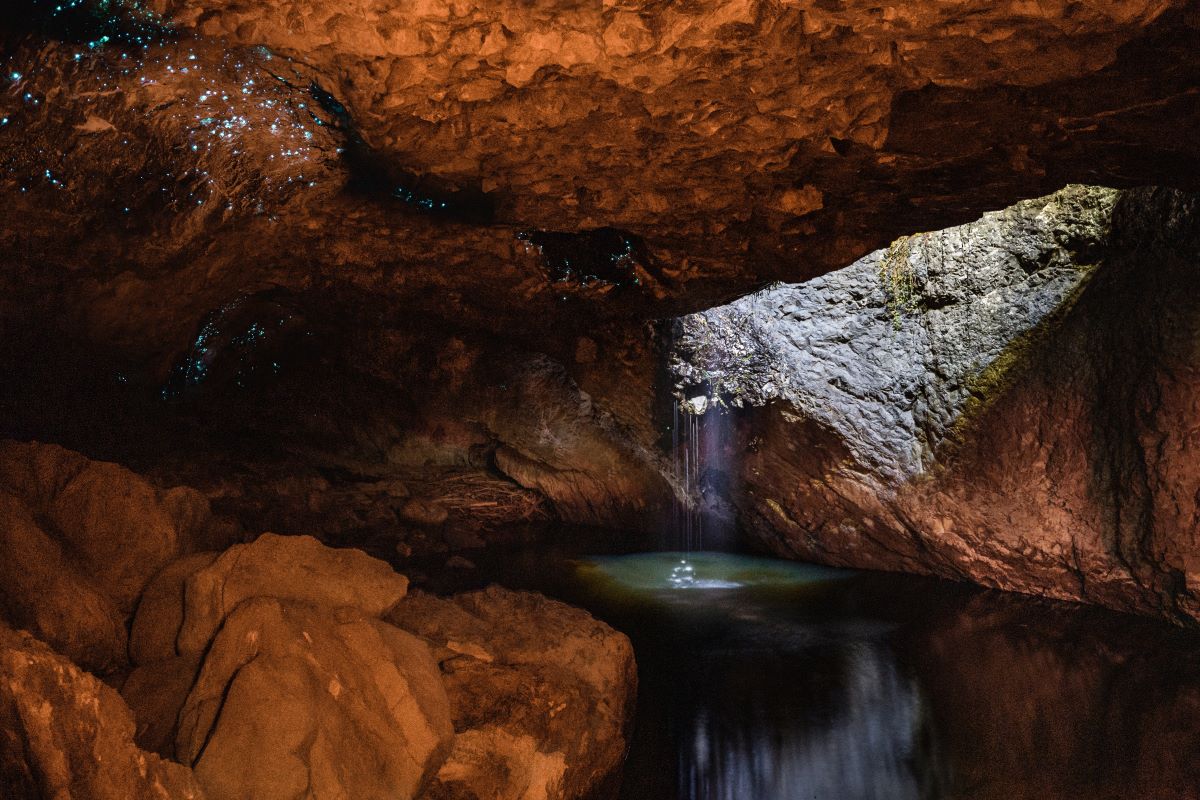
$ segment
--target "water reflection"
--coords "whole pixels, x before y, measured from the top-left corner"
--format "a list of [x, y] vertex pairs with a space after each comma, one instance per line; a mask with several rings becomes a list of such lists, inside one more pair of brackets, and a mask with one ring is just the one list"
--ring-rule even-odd
[[[742, 800], [746, 798], [844, 798], [848, 800], [920, 798], [920, 786], [912, 767], [921, 720], [921, 704], [916, 684], [902, 676], [888, 650], [874, 643], [859, 642], [826, 653], [794, 654], [787, 661], [800, 670], [792, 670], [788, 696], [780, 697], [779, 684], [763, 675], [747, 675], [748, 682], [736, 687], [728, 679], [717, 687], [730, 693], [718, 697], [702, 695], [692, 713], [683, 712], [677, 722], [680, 737], [679, 796], [699, 800]], [[806, 659], [835, 661], [841, 680], [806, 680]], [[743, 665], [727, 663], [713, 666], [727, 674]]]
[[[567, 594], [633, 637], [641, 678], [637, 723], [622, 792], [625, 800], [933, 800], [945, 798], [980, 800], [1195, 800], [1200, 797], [1200, 641], [1193, 633], [1109, 612], [905, 577], [850, 573], [799, 564], [698, 552], [689, 556], [696, 580], [676, 589], [669, 580], [677, 556], [656, 554], [589, 559], [576, 570], [574, 591]], [[700, 588], [706, 580], [725, 588]]]
[[632, 637], [640, 669], [637, 717], [621, 791], [622, 800], [908, 800], [1199, 800], [1200, 792], [1200, 637], [1192, 631], [1092, 608], [1049, 602], [929, 579], [841, 571], [801, 564], [710, 553], [691, 553], [692, 581], [676, 588], [669, 580], [680, 554], [648, 554], [572, 560], [541, 549], [522, 559], [509, 553], [480, 571], [479, 579], [542, 590], [585, 607]]

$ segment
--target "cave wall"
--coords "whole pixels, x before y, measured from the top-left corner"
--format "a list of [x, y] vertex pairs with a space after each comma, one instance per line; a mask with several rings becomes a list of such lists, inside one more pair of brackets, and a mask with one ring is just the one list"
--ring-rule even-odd
[[[843, 565], [934, 574], [1012, 590], [1094, 602], [1121, 609], [1195, 620], [1197, 571], [1195, 438], [1198, 310], [1193, 301], [1200, 252], [1195, 197], [1164, 190], [1117, 192], [1070, 186], [1058, 194], [985, 217], [971, 226], [920, 236], [810, 283], [779, 286], [684, 320], [675, 369], [681, 390], [709, 401], [734, 418], [739, 443], [728, 466], [744, 484], [734, 499], [753, 540], [777, 554]], [[908, 295], [897, 298], [896, 270], [908, 277]]]
[[[1188, 0], [1129, 0], [1100, 7], [1066, 3], [914, 4], [895, 10], [863, 2], [790, 4], [712, 0], [691, 5], [433, 4], [164, 0], [149, 3], [23, 0], [0, 23], [0, 371], [0, 435], [52, 441], [136, 467], [160, 482], [193, 484], [246, 528], [355, 535], [392, 526], [437, 530], [465, 520], [470, 504], [421, 478], [421, 470], [470, 472], [517, 514], [647, 530], [661, 525], [680, 492], [669, 473], [657, 343], [643, 326], [731, 299], [772, 279], [804, 280], [843, 266], [902, 233], [940, 228], [1079, 179], [1119, 187], [1150, 183], [1196, 190], [1200, 18]], [[1017, 267], [977, 259], [924, 299], [935, 313], [917, 359], [888, 328], [887, 298], [853, 297], [873, 326], [859, 343], [837, 341], [824, 356], [886, 342], [885, 375], [846, 421], [821, 416], [833, 395], [813, 394], [800, 415], [813, 451], [863, 464], [840, 490], [936, 474], [964, 410], [978, 414], [977, 364], [956, 351], [962, 308], [986, 357], [1007, 365], [1018, 328], [1035, 328], [1084, 289], [1092, 262], [1066, 240], [1014, 255]], [[937, 392], [910, 396], [934, 354]], [[984, 301], [995, 280], [1011, 288], [987, 314]], [[1039, 261], [1046, 246], [1069, 254], [1052, 269]], [[704, 487], [707, 502], [721, 502], [730, 480]], [[268, 310], [279, 325], [257, 331]]]

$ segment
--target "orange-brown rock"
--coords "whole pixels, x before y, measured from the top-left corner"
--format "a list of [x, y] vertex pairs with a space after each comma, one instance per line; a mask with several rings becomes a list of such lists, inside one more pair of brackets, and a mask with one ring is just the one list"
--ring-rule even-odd
[[23, 632], [16, 632], [0, 623], [0, 793], [12, 800], [51, 798], [58, 800], [202, 800], [205, 796], [190, 769], [142, 751], [134, 743], [134, 722], [131, 713], [116, 691]]
[[445, 687], [427, 645], [416, 637], [351, 608], [329, 610], [290, 600], [257, 597], [241, 603], [228, 618], [205, 655], [203, 667], [180, 713], [175, 754], [193, 768], [211, 798], [370, 797], [416, 797], [444, 760], [453, 736]]
[[87, 668], [105, 672], [127, 663], [125, 625], [144, 586], [163, 565], [203, 537], [210, 522], [207, 502], [198, 492], [182, 487], [164, 491], [117, 464], [94, 461], [60, 446], [0, 441], [0, 568], [0, 606], [10, 623], [30, 630]]
[[637, 675], [629, 639], [582, 611], [532, 593], [514, 592], [495, 587], [443, 600], [420, 592], [407, 598], [388, 615], [389, 620], [427, 640], [440, 664], [450, 698], [455, 730], [454, 746], [426, 796], [433, 800], [536, 797], [554, 800], [597, 795], [614, 787], [628, 746]]
[[231, 547], [210, 564], [189, 574], [184, 583], [182, 620], [175, 648], [183, 655], [203, 653], [227, 616], [244, 600], [257, 597], [273, 598], [323, 606], [331, 609], [353, 608], [373, 617], [384, 613], [405, 596], [408, 584], [407, 578], [394, 572], [388, 565], [353, 549], [333, 550], [306, 536], [283, 536], [267, 533], [250, 543]]
[[183, 621], [186, 581], [192, 574], [212, 564], [220, 554], [213, 552], [205, 551], [184, 556], [169, 563], [151, 580], [140, 598], [131, 626], [129, 652], [132, 662], [137, 665], [146, 665], [162, 659], [171, 659], [181, 654], [177, 649], [177, 641]]
[[[52, 19], [5, 21], [10, 90], [0, 94], [0, 140], [11, 155], [0, 178], [5, 248], [19, 255], [0, 276], [6, 315], [57, 320], [102, 350], [151, 366], [159, 377], [189, 347], [206, 312], [270, 287], [319, 292], [324, 301], [386, 315], [418, 309], [436, 320], [536, 340], [561, 328], [581, 332], [599, 318], [642, 319], [693, 310], [775, 278], [797, 280], [838, 268], [903, 233], [942, 227], [1079, 180], [1119, 186], [1148, 183], [1197, 188], [1197, 22], [1189, 0], [1125, 0], [1104, 4], [1006, 2], [982, 5], [923, 0], [896, 9], [862, 1], [779, 3], [709, 0], [685, 6], [546, 3], [441, 4], [163, 0], [142, 11], [104, 2], [82, 28], [56, 28], [50, 4], [28, 3]], [[624, 231], [607, 251], [591, 234], [564, 241], [584, 260], [627, 262], [621, 287], [550, 282], [556, 255], [529, 232], [580, 234], [606, 229]], [[89, 49], [89, 36], [119, 28], [124, 15], [136, 18], [135, 32]]]

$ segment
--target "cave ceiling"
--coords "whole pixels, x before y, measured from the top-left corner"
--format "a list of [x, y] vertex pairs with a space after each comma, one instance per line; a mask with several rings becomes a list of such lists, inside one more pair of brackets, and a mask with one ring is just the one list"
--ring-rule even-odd
[[0, 307], [10, 321], [41, 312], [109, 347], [164, 366], [192, 339], [203, 315], [245, 293], [280, 289], [317, 295], [366, 320], [431, 319], [481, 331], [539, 338], [549, 330], [661, 317], [705, 307], [774, 280], [796, 281], [839, 268], [901, 234], [945, 227], [1072, 182], [1200, 188], [1200, 5], [1179, 0], [914, 2], [699, 0], [695, 2], [443, 2], [387, 0], [156, 0], [142, 3], [25, 0], [3, 23], [0, 123]]

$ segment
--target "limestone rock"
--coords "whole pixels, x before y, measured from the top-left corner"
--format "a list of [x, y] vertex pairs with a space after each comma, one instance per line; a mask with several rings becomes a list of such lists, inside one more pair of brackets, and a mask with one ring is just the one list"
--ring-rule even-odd
[[591, 397], [579, 388], [559, 365], [543, 357], [533, 357], [521, 364], [511, 379], [512, 389], [494, 406], [484, 410], [482, 417], [501, 444], [494, 455], [497, 468], [521, 485], [546, 495], [564, 521], [580, 524], [652, 530], [663, 519], [670, 502], [671, 492], [661, 473], [660, 456], [628, 435], [614, 418], [595, 407]]
[[419, 592], [408, 597], [389, 614], [388, 619], [429, 641], [440, 664], [450, 697], [456, 734], [454, 747], [426, 796], [432, 799], [539, 798], [562, 800], [600, 793], [617, 774], [624, 760], [636, 689], [636, 671], [629, 639], [580, 610], [535, 594], [492, 588], [443, 600]]
[[[136, 17], [146, 49], [128, 53], [45, 36], [15, 15], [2, 21], [18, 90], [0, 98], [6, 148], [14, 156], [0, 180], [10, 261], [0, 279], [0, 304], [18, 318], [32, 309], [81, 325], [100, 350], [156, 364], [190, 348], [205, 312], [267, 285], [347, 297], [363, 317], [399, 308], [496, 333], [522, 328], [583, 335], [599, 320], [661, 318], [695, 310], [772, 279], [801, 280], [843, 266], [902, 233], [950, 225], [1076, 180], [1197, 188], [1197, 30], [1189, 0], [1117, 0], [1103, 4], [1000, 2], [977, 8], [922, 0], [897, 8], [868, 1], [780, 4], [703, 0], [688, 5], [474, 2], [438, 6], [398, 2], [165, 0], [147, 4], [85, 0], [109, 25], [121, 13]], [[646, 243], [638, 274], [613, 294], [550, 280], [544, 254], [517, 241], [518, 232], [545, 231], [581, 237], [602, 229], [623, 229]], [[54, 4], [25, 3], [53, 16]], [[41, 142], [64, 142], [50, 156]]]
[[123, 618], [112, 599], [66, 555], [58, 542], [39, 528], [28, 508], [11, 495], [0, 492], [0, 611], [9, 623], [33, 633], [88, 669], [104, 674], [117, 669], [126, 663], [127, 638]]
[[198, 678], [180, 714], [176, 753], [183, 762], [192, 765], [211, 798], [268, 798], [415, 797], [443, 761], [453, 735], [446, 692], [429, 649], [420, 639], [349, 607], [334, 612], [298, 602], [257, 597], [244, 602], [231, 613], [212, 643]]
[[0, 488], [25, 499], [33, 511], [45, 520], [66, 551], [77, 560], [114, 601], [122, 614], [130, 614], [145, 584], [169, 560], [189, 548], [199, 532], [208, 522], [208, 504], [200, 494], [184, 487], [162, 491], [134, 473], [113, 463], [94, 461], [54, 445], [10, 442], [0, 442]]
[[115, 464], [95, 461], [56, 445], [0, 441], [0, 574], [0, 609], [12, 623], [35, 633], [87, 668], [105, 673], [127, 663], [125, 623], [146, 583], [166, 563], [206, 534], [211, 522], [207, 501], [191, 488], [160, 490], [139, 476]]
[[191, 574], [185, 581], [183, 621], [176, 644], [177, 651], [184, 655], [202, 653], [226, 617], [239, 603], [248, 598], [265, 597], [299, 601], [332, 608], [346, 607], [358, 609], [369, 615], [380, 615], [405, 596], [408, 581], [385, 564], [357, 550], [330, 548], [308, 536], [281, 536], [267, 533], [248, 544], [236, 545], [223, 553], [210, 565]]
[[179, 655], [176, 646], [183, 619], [185, 587], [188, 578], [196, 572], [211, 565], [219, 557], [218, 553], [205, 551], [184, 556], [169, 563], [153, 578], [142, 595], [132, 622], [129, 645], [130, 659], [137, 665], [146, 665], [162, 659], [171, 659]]
[[132, 716], [116, 691], [81, 670], [27, 634], [15, 632], [0, 624], [0, 793], [14, 800], [50, 798], [57, 800], [203, 800], [204, 795], [190, 769], [137, 749], [133, 742], [134, 726]]
[[1200, 218], [1194, 197], [1167, 191], [1112, 192], [1074, 186], [1047, 198], [1019, 204], [963, 228], [922, 235], [809, 283], [776, 287], [685, 320], [676, 368], [683, 390], [702, 385], [734, 410], [740, 439], [724, 464], [742, 519], [757, 541], [777, 554], [848, 566], [930, 573], [998, 587], [1194, 621], [1200, 618], [1198, 552], [1194, 523], [1199, 478], [1191, 458], [1198, 366], [1191, 336], [1199, 324], [1195, 263], [1200, 260]]

